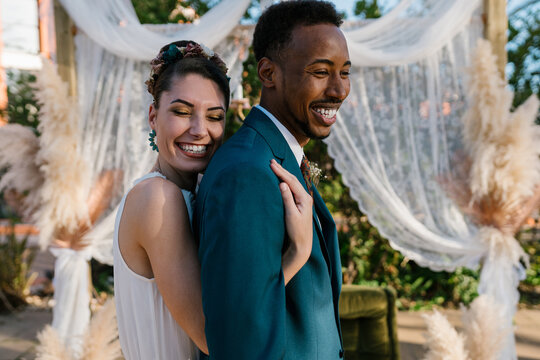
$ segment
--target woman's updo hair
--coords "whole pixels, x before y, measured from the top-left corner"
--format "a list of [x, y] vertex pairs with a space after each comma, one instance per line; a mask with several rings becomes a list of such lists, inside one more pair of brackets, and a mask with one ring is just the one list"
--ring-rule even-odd
[[155, 106], [159, 108], [159, 102], [162, 92], [169, 91], [172, 85], [172, 80], [176, 77], [183, 76], [189, 74], [197, 74], [216, 83], [224, 95], [226, 109], [229, 105], [230, 97], [229, 79], [226, 74], [227, 70], [226, 65], [217, 54], [203, 45], [192, 41], [187, 41], [183, 40], [170, 43], [161, 48], [157, 57], [150, 62], [151, 68], [150, 78], [146, 82], [148, 91], [153, 97]]

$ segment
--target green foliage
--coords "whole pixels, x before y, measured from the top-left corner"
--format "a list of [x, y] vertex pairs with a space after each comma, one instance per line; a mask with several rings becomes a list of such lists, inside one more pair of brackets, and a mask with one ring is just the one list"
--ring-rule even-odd
[[9, 123], [15, 123], [31, 127], [37, 132], [39, 107], [34, 96], [33, 84], [35, 83], [36, 79], [35, 75], [27, 71], [7, 71], [8, 83], [8, 89], [7, 87], [8, 99], [7, 113]]
[[90, 262], [91, 271], [91, 275], [92, 283], [96, 292], [100, 293], [104, 292], [108, 294], [113, 294], [114, 290], [113, 267], [109, 265], [101, 263], [92, 258]]
[[[540, 90], [540, 4], [531, 2], [526, 6], [520, 10], [510, 14], [508, 25], [508, 40], [507, 53], [508, 57], [507, 76], [509, 85], [514, 89], [514, 97], [513, 106], [516, 107], [522, 104], [527, 98], [533, 94], [538, 94]], [[540, 112], [537, 116], [536, 122], [540, 125]]]
[[178, 5], [185, 7], [192, 7], [198, 15], [201, 16], [211, 8], [208, 1], [196, 0], [187, 1], [169, 0], [131, 0], [140, 22], [144, 24], [159, 24], [183, 22], [187, 22], [191, 21], [181, 14], [174, 14], [173, 11]]
[[377, 0], [362, 0], [356, 2], [354, 10], [354, 14], [360, 18], [366, 18], [364, 19], [374, 18], [378, 18], [382, 16], [380, 7]]
[[242, 80], [244, 91], [244, 97], [248, 98], [251, 104], [255, 104], [259, 102], [262, 86], [261, 82], [259, 81], [258, 74], [258, 64], [255, 58], [254, 52], [252, 47], [250, 47], [247, 59], [243, 63], [243, 67]]
[[30, 275], [29, 270], [38, 249], [28, 247], [28, 236], [20, 240], [16, 238], [13, 223], [10, 232], [2, 237], [0, 241], [0, 312], [16, 309], [26, 303], [25, 298], [29, 293], [30, 286], [35, 279], [35, 275]]
[[526, 229], [519, 234], [518, 238], [523, 245], [524, 250], [529, 256], [530, 265], [526, 272], [526, 279], [521, 282], [519, 286], [519, 289], [521, 297], [521, 302], [536, 306], [540, 305], [540, 229], [537, 225], [527, 229]]

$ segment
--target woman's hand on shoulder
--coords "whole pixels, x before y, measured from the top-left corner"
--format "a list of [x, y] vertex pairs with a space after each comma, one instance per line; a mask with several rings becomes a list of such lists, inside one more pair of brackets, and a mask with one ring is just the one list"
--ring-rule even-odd
[[286, 228], [290, 243], [282, 258], [282, 265], [285, 281], [286, 285], [308, 260], [311, 253], [313, 238], [313, 216], [312, 212], [313, 200], [296, 177], [286, 170], [272, 158], [270, 166], [278, 178], [282, 181], [279, 185], [284, 204]]

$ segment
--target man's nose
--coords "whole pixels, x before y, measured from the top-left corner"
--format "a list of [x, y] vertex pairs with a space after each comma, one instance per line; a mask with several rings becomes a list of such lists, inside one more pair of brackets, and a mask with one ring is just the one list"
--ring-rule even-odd
[[327, 96], [343, 101], [348, 96], [350, 89], [350, 82], [349, 78], [342, 78], [341, 75], [334, 75], [330, 80], [330, 82], [326, 92]]

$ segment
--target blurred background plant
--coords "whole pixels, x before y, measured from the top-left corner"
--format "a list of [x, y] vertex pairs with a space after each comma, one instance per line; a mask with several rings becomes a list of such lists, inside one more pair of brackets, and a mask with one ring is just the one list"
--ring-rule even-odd
[[[538, 95], [540, 88], [540, 3], [536, 0], [512, 0], [509, 2], [508, 43], [507, 49], [508, 59], [508, 64], [506, 68], [506, 75], [508, 82], [514, 93], [514, 99], [513, 106], [516, 107], [520, 105], [533, 93]], [[535, 122], [540, 125], [540, 112]]]
[[37, 247], [28, 246], [28, 235], [19, 239], [15, 232], [15, 225], [12, 221], [5, 234], [0, 237], [0, 312], [13, 311], [26, 304], [26, 298], [30, 293], [30, 287], [36, 278], [37, 273], [30, 273], [30, 267], [37, 252]]
[[37, 135], [37, 127], [39, 123], [38, 115], [39, 111], [39, 106], [36, 101], [33, 94], [33, 85], [36, 81], [36, 77], [32, 72], [23, 70], [7, 70], [7, 79], [8, 86], [7, 90], [8, 96], [8, 105], [6, 110], [9, 123], [15, 123], [33, 128]]

